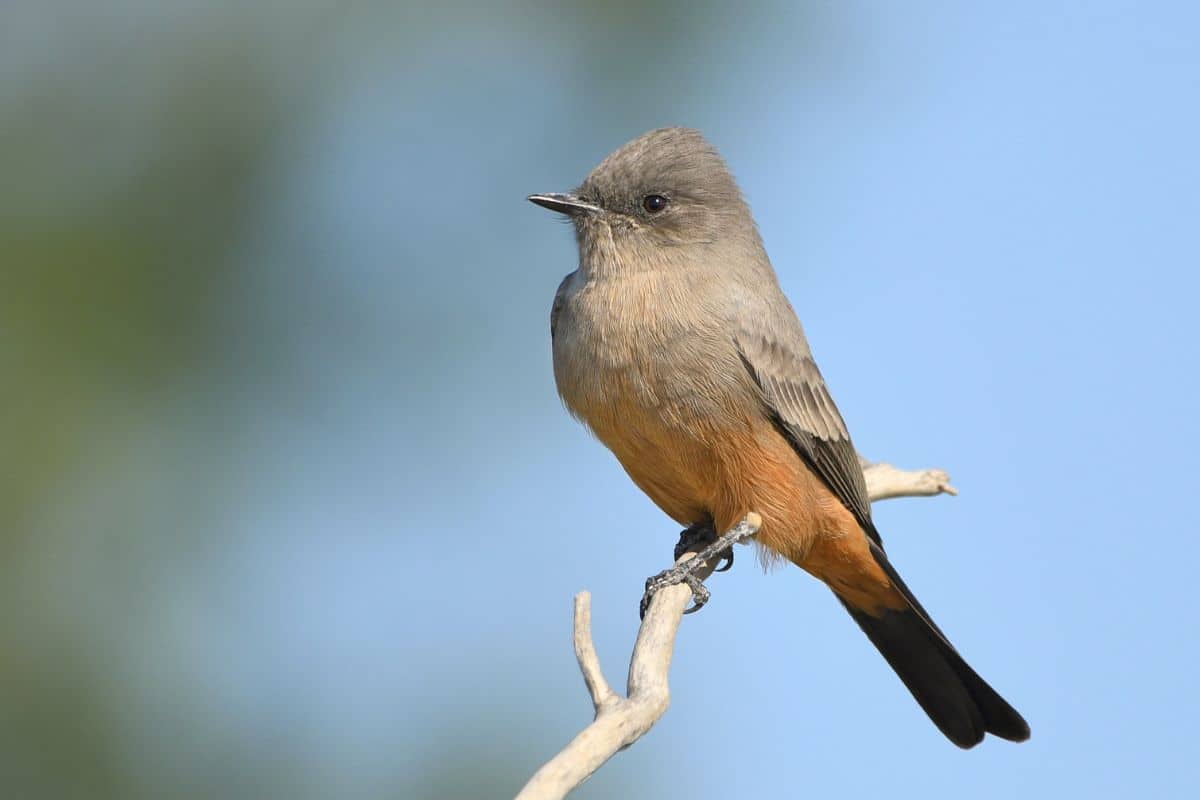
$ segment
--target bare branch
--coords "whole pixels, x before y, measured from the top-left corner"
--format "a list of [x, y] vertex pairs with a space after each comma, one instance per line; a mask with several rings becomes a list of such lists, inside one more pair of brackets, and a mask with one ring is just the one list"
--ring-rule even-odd
[[[639, 631], [630, 664], [626, 698], [617, 694], [604, 677], [591, 635], [590, 593], [584, 591], [575, 597], [574, 638], [576, 656], [595, 709], [595, 719], [559, 753], [537, 771], [517, 796], [517, 800], [559, 800], [583, 783], [613, 755], [644, 736], [666, 712], [670, 698], [668, 677], [677, 633], [684, 611], [691, 599], [691, 590], [685, 583], [664, 588], [653, 596]], [[934, 469], [913, 471], [900, 470], [888, 464], [871, 464], [860, 456], [871, 501], [906, 496], [930, 496], [942, 493], [957, 494], [944, 471]], [[762, 519], [752, 512], [739, 525], [748, 536], [757, 531]], [[704, 581], [717, 566], [715, 558], [695, 574]], [[695, 555], [687, 551], [675, 563], [682, 563]]]
[[944, 470], [932, 469], [914, 471], [902, 470], [883, 462], [865, 466], [864, 470], [869, 496], [872, 501], [901, 497], [932, 496], [944, 493], [957, 496], [958, 492], [949, 482], [951, 477]]
[[575, 652], [585, 683], [592, 698], [596, 717], [605, 709], [617, 704], [620, 698], [612, 689], [603, 674], [591, 633], [591, 620], [590, 593], [583, 591], [575, 597], [574, 634]]

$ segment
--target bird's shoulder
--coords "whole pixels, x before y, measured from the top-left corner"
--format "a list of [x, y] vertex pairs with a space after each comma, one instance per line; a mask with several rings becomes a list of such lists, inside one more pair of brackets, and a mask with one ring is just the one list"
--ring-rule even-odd
[[552, 339], [556, 338], [561, 319], [569, 297], [575, 291], [574, 282], [579, 274], [579, 270], [575, 270], [564, 276], [557, 289], [552, 304], [550, 315], [550, 326]]
[[800, 426], [820, 438], [833, 441], [849, 439], [848, 431], [815, 360], [799, 319], [787, 298], [777, 289], [772, 293], [747, 293], [738, 300], [735, 323], [735, 340], [739, 353], [747, 368], [759, 383], [772, 407], [784, 422]]

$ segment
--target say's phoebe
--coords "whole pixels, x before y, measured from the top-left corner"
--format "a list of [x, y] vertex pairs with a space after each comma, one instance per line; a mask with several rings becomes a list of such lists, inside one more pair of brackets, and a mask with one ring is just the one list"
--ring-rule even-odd
[[749, 209], [723, 160], [698, 131], [667, 127], [638, 137], [603, 160], [574, 193], [532, 195], [529, 200], [573, 219], [580, 253], [579, 268], [561, 281], [550, 315], [557, 389], [570, 412], [585, 423], [616, 456], [633, 481], [669, 516], [681, 524], [727, 531], [752, 510], [762, 517], [757, 542], [825, 582], [895, 671], [937, 727], [959, 747], [972, 748], [988, 733], [1019, 742], [1031, 735], [1026, 721], [963, 660], [889, 563], [873, 521], [864, 479], [849, 433], [814, 360], [798, 318], [780, 288]]

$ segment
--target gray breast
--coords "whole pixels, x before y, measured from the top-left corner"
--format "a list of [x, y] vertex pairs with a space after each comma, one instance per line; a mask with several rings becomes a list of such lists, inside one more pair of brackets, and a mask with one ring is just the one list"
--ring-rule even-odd
[[592, 413], [621, 414], [632, 406], [651, 409], [668, 419], [697, 414], [715, 414], [734, 406], [751, 385], [731, 339], [721, 333], [727, 330], [718, 310], [692, 293], [683, 292], [678, 282], [666, 284], [655, 276], [625, 276], [619, 281], [586, 281], [576, 273], [565, 279], [555, 303], [554, 336], [555, 375], [560, 394], [573, 414], [586, 420]]

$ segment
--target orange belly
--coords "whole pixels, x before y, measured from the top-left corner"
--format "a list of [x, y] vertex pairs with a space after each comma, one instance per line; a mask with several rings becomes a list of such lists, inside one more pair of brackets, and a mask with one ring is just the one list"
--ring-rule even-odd
[[866, 536], [858, 522], [770, 421], [762, 418], [715, 424], [710, 420], [674, 419], [673, 424], [634, 413], [591, 424], [598, 437], [611, 449], [632, 479], [664, 512], [683, 525], [711, 520], [719, 533], [729, 530], [751, 510], [764, 519], [756, 540], [767, 552], [781, 555], [822, 580], [854, 606], [875, 616], [888, 608], [906, 608], [906, 604], [872, 556]]

